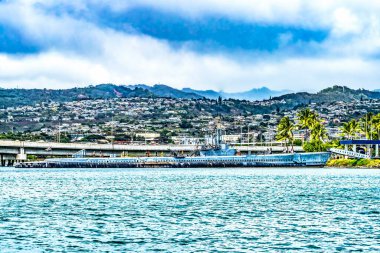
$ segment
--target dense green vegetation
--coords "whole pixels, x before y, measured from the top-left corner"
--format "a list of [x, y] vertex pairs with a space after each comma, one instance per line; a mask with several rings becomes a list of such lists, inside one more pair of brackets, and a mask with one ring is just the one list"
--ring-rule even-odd
[[124, 86], [120, 86], [108, 84], [102, 84], [104, 85], [91, 86], [83, 88], [76, 88], [60, 90], [46, 89], [0, 89], [0, 108], [30, 105], [47, 102], [66, 102], [84, 99], [104, 99], [122, 97], [152, 97], [155, 95], [148, 90], [141, 88], [130, 89]]
[[51, 140], [50, 137], [44, 134], [41, 134], [37, 135], [28, 133], [18, 132], [8, 132], [6, 133], [0, 133], [0, 140], [14, 140], [25, 141], [27, 140], [32, 141], [47, 140]]
[[314, 94], [305, 92], [294, 93], [281, 96], [273, 98], [272, 100], [284, 100], [287, 102], [284, 105], [287, 109], [292, 108], [299, 106], [303, 107], [311, 103], [315, 103], [319, 104], [326, 103], [330, 103], [336, 101], [338, 97], [340, 101], [348, 102], [364, 100], [375, 99], [380, 99], [380, 92], [366, 90], [362, 89], [355, 90], [347, 87], [341, 86], [333, 86], [320, 91], [320, 92]]
[[380, 160], [368, 159], [332, 159], [328, 161], [327, 166], [332, 167], [338, 167], [347, 168], [356, 167], [375, 168], [380, 168]]
[[290, 142], [293, 151], [294, 140], [294, 136], [293, 131], [298, 130], [305, 130], [305, 137], [306, 141], [303, 146], [304, 150], [308, 152], [316, 152], [325, 151], [333, 145], [325, 141], [327, 137], [327, 132], [325, 127], [322, 123], [317, 113], [312, 111], [308, 108], [303, 109], [297, 114], [298, 124], [296, 124], [287, 117], [283, 117], [280, 121], [278, 126], [277, 131], [276, 139], [280, 141], [285, 141], [286, 146], [288, 152], [288, 145]]
[[312, 141], [306, 142], [303, 144], [303, 148], [305, 152], [314, 152], [327, 151], [331, 148], [334, 148], [339, 147], [339, 140], [333, 140], [325, 142], [320, 141], [316, 141], [310, 140]]
[[[286, 145], [291, 144], [293, 145], [294, 140], [293, 135], [293, 131], [298, 130], [304, 130], [306, 134], [305, 135], [306, 142], [302, 145], [305, 151], [310, 152], [326, 151], [330, 148], [339, 146], [339, 143], [327, 140], [327, 132], [317, 113], [306, 108], [299, 111], [297, 118], [298, 123], [296, 124], [287, 117], [282, 118], [277, 129], [277, 140], [286, 141]], [[373, 113], [369, 112], [359, 119], [353, 119], [348, 122], [344, 122], [341, 127], [343, 138], [350, 139], [354, 139], [360, 137], [364, 137], [367, 139], [380, 139], [380, 114], [374, 115]]]
[[354, 139], [360, 137], [358, 136], [362, 136], [368, 139], [380, 139], [380, 114], [374, 115], [373, 113], [369, 112], [359, 119], [352, 119], [351, 121], [343, 123], [342, 127], [341, 128], [343, 135], [344, 138], [349, 139]]
[[291, 143], [291, 147], [292, 147], [291, 151], [294, 151], [294, 138], [293, 131], [295, 128], [295, 126], [288, 116], [285, 117], [283, 117], [280, 121], [277, 130], [277, 137], [276, 135], [277, 140], [281, 141], [285, 141], [286, 146], [286, 150], [288, 153], [289, 149], [289, 143]]
[[[46, 133], [33, 134], [29, 132], [9, 132], [5, 133], [0, 133], [0, 140], [4, 140], [25, 141], [58, 141], [58, 136], [53, 136], [45, 134]], [[63, 143], [68, 143], [72, 140], [70, 136], [63, 133], [61, 133], [59, 137], [59, 141]]]
[[[348, 122], [343, 123], [341, 127], [343, 138], [348, 139], [364, 138], [369, 139], [380, 139], [380, 114], [375, 115], [370, 112], [358, 119], [353, 119]], [[376, 168], [380, 168], [380, 160], [368, 159], [331, 159], [327, 165], [331, 167], [359, 167]]]

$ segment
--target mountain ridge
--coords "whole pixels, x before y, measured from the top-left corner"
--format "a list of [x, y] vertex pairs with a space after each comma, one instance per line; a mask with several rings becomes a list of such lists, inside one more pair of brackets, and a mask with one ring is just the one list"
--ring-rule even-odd
[[135, 85], [128, 85], [124, 87], [133, 88], [139, 87], [137, 88], [143, 88], [151, 92], [157, 96], [162, 97], [180, 98], [193, 99], [199, 99], [204, 97], [204, 96], [191, 92], [185, 92], [166, 85], [161, 84], [157, 84], [153, 86], [149, 86], [144, 84], [139, 84]]
[[324, 89], [316, 93], [300, 92], [287, 94], [280, 96], [272, 98], [272, 100], [277, 101], [284, 101], [288, 108], [315, 103], [319, 104], [324, 103], [329, 103], [337, 101], [349, 102], [353, 102], [363, 100], [376, 99], [380, 99], [380, 92], [372, 91], [363, 89], [359, 89], [355, 90], [345, 86], [333, 86]]
[[280, 91], [272, 90], [264, 86], [260, 88], [254, 88], [246, 91], [240, 92], [226, 92], [222, 91], [218, 92], [213, 90], [197, 90], [189, 88], [183, 88], [182, 91], [190, 92], [201, 95], [207, 98], [213, 99], [217, 99], [219, 96], [225, 99], [229, 99], [250, 100], [262, 100], [269, 99], [272, 97], [283, 95], [292, 92], [289, 90], [282, 90]]
[[[0, 88], [0, 108], [29, 105], [33, 105], [44, 102], [68, 102], [77, 100], [92, 99], [104, 99], [121, 98], [140, 97], [144, 98], [167, 97], [177, 99], [217, 99], [219, 98], [240, 100], [232, 96], [229, 97], [225, 94], [241, 94], [239, 93], [226, 93], [209, 90], [200, 91], [189, 88], [185, 88], [181, 90], [173, 88], [169, 86], [160, 84], [153, 86], [148, 86], [143, 84], [131, 85], [100, 84], [98, 85], [92, 85], [82, 88], [61, 89], [57, 90], [51, 89], [6, 89]], [[271, 101], [278, 104], [282, 108], [290, 108], [313, 103], [326, 103], [338, 101], [354, 101], [366, 99], [380, 99], [380, 92], [361, 89], [353, 89], [343, 86], [332, 86], [316, 93], [300, 92], [296, 92], [275, 96], [269, 97], [265, 99], [256, 99]], [[254, 89], [244, 92], [246, 97], [249, 92], [262, 91], [267, 94], [270, 89], [263, 87], [264, 88]]]

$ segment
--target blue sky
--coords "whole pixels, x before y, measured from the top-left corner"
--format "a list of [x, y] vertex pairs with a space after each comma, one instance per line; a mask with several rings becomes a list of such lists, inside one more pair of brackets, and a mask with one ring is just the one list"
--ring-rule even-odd
[[322, 0], [318, 1], [296, 0], [283, 1], [273, 0], [195, 0], [191, 1], [169, 0], [165, 1], [141, 0], [114, 1], [98, 0], [69, 1], [65, 0], [0, 0], [0, 87], [12, 87], [63, 88], [102, 83], [131, 84], [141, 83], [150, 84], [163, 83], [179, 88], [186, 87], [232, 91], [240, 91], [265, 86], [275, 89], [305, 90], [314, 91], [333, 85], [346, 85], [351, 87], [373, 89], [380, 88], [379, 56], [380, 50], [380, 5], [373, 1]]

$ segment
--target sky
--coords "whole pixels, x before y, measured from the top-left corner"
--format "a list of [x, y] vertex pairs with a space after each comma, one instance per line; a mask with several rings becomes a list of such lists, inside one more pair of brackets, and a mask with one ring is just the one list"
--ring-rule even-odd
[[89, 0], [0, 0], [0, 88], [65, 88], [85, 86], [103, 83], [126, 84], [165, 84], [178, 88], [210, 89], [229, 91], [241, 91], [264, 86], [277, 90], [316, 91], [334, 85], [345, 85], [353, 88], [380, 89], [380, 1], [364, 0], [233, 0]]

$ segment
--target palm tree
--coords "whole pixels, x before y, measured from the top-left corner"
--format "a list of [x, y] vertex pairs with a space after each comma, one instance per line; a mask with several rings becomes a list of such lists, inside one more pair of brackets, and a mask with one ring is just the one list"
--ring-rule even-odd
[[352, 120], [348, 122], [344, 122], [341, 128], [341, 130], [344, 136], [346, 136], [347, 139], [351, 139], [355, 138], [357, 134], [360, 130], [360, 126], [359, 122], [354, 119], [352, 119]]
[[277, 133], [276, 138], [281, 141], [285, 140], [286, 149], [287, 153], [289, 151], [288, 146], [288, 142], [291, 142], [292, 147], [292, 151], [294, 151], [293, 140], [293, 131], [295, 128], [295, 126], [288, 116], [286, 116], [281, 119], [277, 128]]
[[371, 139], [374, 130], [373, 125], [373, 113], [369, 112], [370, 113], [365, 114], [363, 118], [361, 118], [361, 129], [362, 131], [365, 135], [367, 139]]
[[376, 136], [379, 141], [380, 139], [380, 114], [378, 114], [373, 117], [372, 122], [374, 127], [373, 127], [375, 132], [375, 136], [374, 136], [376, 139]]
[[311, 139], [314, 141], [320, 141], [324, 142], [324, 139], [327, 138], [327, 131], [325, 127], [320, 121], [317, 121], [312, 125], [311, 130]]
[[347, 139], [351, 139], [351, 135], [352, 129], [351, 131], [351, 126], [350, 122], [344, 122], [341, 128], [342, 135], [346, 137]]
[[355, 138], [356, 137], [359, 132], [360, 134], [360, 125], [358, 121], [354, 119], [350, 121], [351, 127], [351, 129], [352, 133], [351, 131], [352, 138]]
[[300, 110], [297, 115], [298, 117], [298, 122], [299, 120], [298, 127], [301, 129], [305, 129], [306, 131], [306, 139], [310, 138], [309, 137], [309, 131], [310, 131], [313, 124], [315, 124], [316, 121], [318, 121], [318, 116], [315, 112], [310, 110], [310, 108], [305, 108], [301, 110]]

